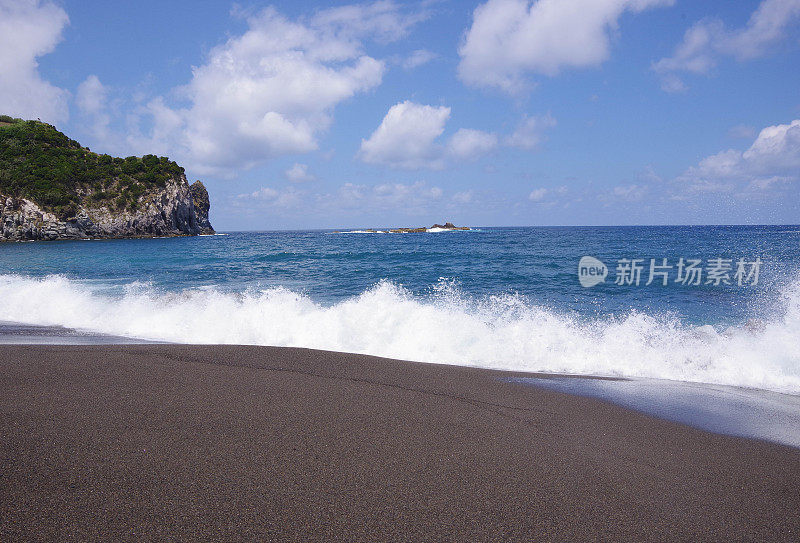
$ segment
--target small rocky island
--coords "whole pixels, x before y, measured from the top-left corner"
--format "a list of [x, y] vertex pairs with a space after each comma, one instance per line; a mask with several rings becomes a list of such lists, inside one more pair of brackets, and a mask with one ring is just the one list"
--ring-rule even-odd
[[[381, 229], [369, 229], [359, 230], [355, 232], [372, 233], [420, 233], [446, 231], [465, 231], [471, 229], [468, 227], [458, 227], [449, 221], [444, 224], [435, 224], [430, 227], [412, 227], [392, 228], [383, 230]], [[333, 233], [343, 233], [342, 231], [336, 231]]]
[[132, 238], [198, 235], [215, 233], [208, 219], [210, 204], [208, 192], [200, 181], [189, 185], [183, 168], [165, 157], [153, 156], [118, 158], [92, 152], [47, 123], [0, 116], [0, 241]]

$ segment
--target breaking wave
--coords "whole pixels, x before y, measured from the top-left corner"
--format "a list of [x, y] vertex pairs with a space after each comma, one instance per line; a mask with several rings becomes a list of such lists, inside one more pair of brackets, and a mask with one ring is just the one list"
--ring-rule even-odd
[[709, 326], [688, 325], [673, 316], [632, 311], [623, 316], [586, 318], [567, 316], [512, 294], [478, 298], [467, 296], [450, 282], [439, 282], [428, 296], [417, 296], [386, 280], [357, 296], [327, 307], [284, 287], [233, 293], [212, 289], [191, 289], [176, 293], [159, 290], [146, 283], [130, 283], [121, 294], [112, 294], [94, 284], [53, 276], [38, 278], [0, 274], [0, 320], [39, 325], [56, 325], [96, 332], [153, 340], [187, 343], [293, 346], [359, 353], [410, 360], [511, 370], [657, 378], [759, 388], [800, 394], [800, 279], [778, 292], [778, 309], [770, 319], [723, 330]]

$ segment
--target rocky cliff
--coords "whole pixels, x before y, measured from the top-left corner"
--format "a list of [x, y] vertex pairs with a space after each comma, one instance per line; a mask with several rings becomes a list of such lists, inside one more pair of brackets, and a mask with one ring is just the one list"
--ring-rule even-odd
[[208, 234], [214, 233], [208, 218], [209, 205], [208, 194], [200, 180], [190, 186], [184, 176], [167, 182], [165, 187], [146, 193], [138, 199], [136, 209], [126, 208], [121, 210], [107, 206], [78, 205], [72, 216], [60, 218], [28, 199], [8, 196], [0, 193], [0, 241], [49, 240], [70, 239], [154, 237]]
[[165, 157], [149, 155], [142, 157], [115, 158], [94, 153], [45, 123], [0, 116], [0, 241], [151, 237], [209, 234], [214, 232], [208, 217], [210, 205], [208, 192], [199, 180], [190, 186], [182, 168]]

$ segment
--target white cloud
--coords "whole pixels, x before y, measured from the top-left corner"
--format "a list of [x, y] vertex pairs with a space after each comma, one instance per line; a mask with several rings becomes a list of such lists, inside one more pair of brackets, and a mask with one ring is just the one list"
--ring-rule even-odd
[[448, 153], [453, 157], [464, 160], [469, 160], [486, 154], [494, 150], [498, 144], [498, 139], [497, 135], [473, 129], [467, 129], [461, 128], [452, 137], [448, 143]]
[[107, 90], [96, 75], [91, 75], [78, 86], [76, 97], [76, 102], [82, 113], [89, 114], [96, 114], [104, 112], [106, 107], [107, 95]]
[[[376, 227], [429, 226], [434, 222], [458, 219], [457, 215], [467, 208], [473, 207], [499, 209], [507, 205], [506, 200], [487, 193], [478, 197], [473, 189], [451, 192], [421, 180], [414, 182], [389, 182], [373, 184], [347, 182], [324, 191], [303, 190], [295, 186], [265, 186], [251, 192], [230, 197], [220, 202], [220, 213], [253, 217], [283, 218], [279, 224], [295, 223], [301, 225], [311, 217], [335, 227]], [[551, 189], [553, 195], [561, 194], [564, 188]]]
[[417, 104], [409, 101], [404, 101], [391, 107], [379, 126], [367, 140], [362, 140], [360, 156], [364, 162], [409, 169], [427, 168], [440, 169], [444, 166], [442, 146], [434, 141], [444, 132], [445, 124], [450, 115], [450, 108], [443, 106], [433, 106]]
[[564, 67], [588, 67], [600, 65], [610, 54], [610, 35], [617, 27], [620, 16], [627, 11], [636, 13], [652, 7], [673, 5], [674, 0], [489, 0], [475, 8], [472, 23], [459, 50], [461, 61], [458, 68], [459, 77], [467, 84], [484, 87], [495, 87], [507, 92], [519, 92], [529, 85], [527, 77], [529, 73], [554, 76]]
[[544, 132], [547, 130], [556, 126], [556, 120], [549, 113], [540, 117], [527, 117], [522, 120], [514, 132], [506, 138], [506, 144], [510, 146], [526, 150], [532, 150], [538, 147], [541, 142], [545, 139]]
[[252, 199], [269, 200], [274, 200], [280, 194], [277, 190], [270, 187], [263, 187], [249, 194], [241, 194], [236, 197], [242, 199], [246, 199], [250, 198]]
[[800, 120], [793, 120], [790, 124], [771, 126], [763, 129], [749, 149], [742, 154], [742, 158], [754, 172], [763, 175], [768, 174], [772, 175], [779, 171], [799, 173], [797, 171], [800, 167]]
[[639, 201], [648, 193], [648, 187], [636, 184], [632, 184], [630, 185], [625, 185], [615, 186], [612, 191], [613, 195], [621, 200], [630, 201]]
[[233, 202], [234, 207], [247, 207], [253, 204], [258, 204], [270, 207], [276, 207], [293, 209], [298, 208], [305, 202], [305, 193], [297, 190], [292, 187], [280, 190], [270, 187], [263, 187], [251, 193], [241, 194], [236, 196]]
[[403, 38], [408, 32], [412, 26], [426, 19], [428, 15], [426, 11], [404, 14], [396, 3], [390, 0], [380, 0], [369, 4], [355, 4], [326, 9], [317, 13], [312, 19], [311, 23], [313, 27], [325, 29], [339, 39], [348, 39], [353, 40], [350, 44], [354, 50], [360, 49], [361, 45], [358, 40], [368, 37], [372, 37], [381, 43], [389, 43]]
[[783, 38], [785, 29], [800, 17], [800, 0], [763, 0], [743, 28], [728, 30], [722, 21], [713, 18], [701, 20], [687, 30], [682, 41], [676, 48], [672, 56], [664, 58], [653, 64], [653, 69], [662, 77], [662, 88], [668, 92], [678, 92], [686, 90], [686, 86], [676, 73], [683, 72], [698, 74], [707, 74], [723, 56], [731, 56], [741, 61], [756, 58], [767, 54], [769, 47]]
[[405, 203], [413, 202], [417, 200], [425, 201], [441, 199], [443, 192], [439, 187], [427, 187], [426, 183], [422, 182], [417, 182], [411, 185], [400, 183], [389, 183], [377, 185], [372, 189], [375, 197], [387, 203], [394, 205]]
[[412, 184], [396, 183], [385, 183], [373, 186], [349, 183], [342, 185], [335, 194], [323, 195], [318, 199], [320, 208], [339, 210], [346, 209], [393, 210], [401, 209], [407, 212], [416, 213], [425, 210], [438, 209], [443, 193], [441, 188], [434, 186], [430, 187], [423, 181], [419, 181]]
[[794, 180], [788, 177], [774, 176], [770, 177], [758, 178], [754, 179], [748, 184], [747, 188], [759, 191], [766, 191], [771, 189], [777, 185], [781, 185], [792, 182]]
[[767, 127], [762, 130], [749, 148], [744, 151], [730, 149], [705, 158], [682, 175], [677, 179], [691, 190], [697, 192], [725, 192], [743, 184], [747, 187], [765, 189], [775, 185], [777, 180], [784, 181], [800, 181], [800, 120], [795, 120], [790, 123]]
[[255, 209], [262, 208], [294, 214], [329, 215], [350, 212], [354, 210], [377, 212], [402, 210], [411, 213], [435, 211], [440, 208], [444, 193], [442, 189], [436, 186], [429, 186], [424, 180], [413, 183], [384, 183], [373, 185], [345, 183], [332, 192], [322, 192], [314, 193], [291, 186], [280, 188], [265, 186], [249, 193], [240, 194], [230, 199], [229, 204], [232, 208], [248, 213]]
[[403, 68], [409, 70], [424, 65], [438, 57], [436, 54], [430, 51], [424, 49], [420, 49], [412, 52], [402, 63]]
[[308, 166], [304, 164], [295, 163], [292, 167], [285, 171], [285, 175], [288, 180], [295, 183], [299, 183], [312, 181], [316, 179], [315, 176], [308, 172]]
[[540, 202], [545, 198], [549, 191], [545, 188], [539, 188], [531, 191], [528, 197], [530, 201], [536, 202]]
[[[531, 191], [528, 196], [528, 200], [535, 202], [543, 202], [548, 196], [552, 200], [556, 199], [560, 196], [563, 196], [569, 192], [568, 186], [563, 185], [562, 186], [551, 188], [538, 188]], [[555, 203], [551, 201], [550, 204]]]
[[104, 139], [108, 137], [108, 128], [110, 121], [110, 116], [108, 112], [108, 94], [107, 89], [100, 81], [96, 75], [91, 75], [78, 86], [75, 99], [80, 112], [89, 119], [89, 125], [93, 136], [99, 139]]
[[450, 107], [424, 105], [405, 100], [391, 107], [379, 126], [368, 139], [362, 140], [359, 156], [366, 163], [386, 165], [394, 168], [413, 169], [443, 169], [448, 159], [474, 159], [493, 150], [497, 145], [498, 139], [496, 135], [472, 129], [460, 129], [444, 144], [437, 140], [443, 133], [451, 112]]
[[310, 18], [293, 21], [268, 8], [247, 17], [248, 30], [211, 50], [205, 63], [193, 70], [192, 80], [179, 91], [191, 104], [186, 108], [173, 108], [158, 99], [149, 103], [144, 110], [153, 118], [154, 132], [130, 140], [142, 149], [160, 145], [161, 149], [191, 163], [199, 172], [223, 174], [252, 166], [281, 155], [309, 152], [317, 148], [318, 136], [330, 127], [334, 108], [342, 101], [380, 85], [386, 64], [364, 53], [366, 40], [386, 42], [398, 39], [421, 17], [417, 14], [405, 14], [392, 2], [382, 1], [369, 4], [339, 7], [320, 11]]
[[62, 31], [69, 21], [66, 12], [54, 3], [35, 0], [0, 0], [0, 106], [2, 113], [25, 118], [39, 118], [51, 122], [67, 121], [68, 115], [68, 92], [44, 80], [39, 73], [37, 58], [53, 51], [62, 38]]

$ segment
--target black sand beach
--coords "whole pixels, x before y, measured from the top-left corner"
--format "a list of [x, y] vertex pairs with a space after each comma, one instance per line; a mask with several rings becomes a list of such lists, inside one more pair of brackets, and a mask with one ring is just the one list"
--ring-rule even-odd
[[3, 345], [0, 356], [0, 541], [135, 540], [448, 541], [611, 540], [798, 540], [800, 530], [800, 449], [709, 433], [595, 400], [501, 380], [513, 373], [405, 362], [358, 355], [266, 347], [160, 345], [42, 346]]

